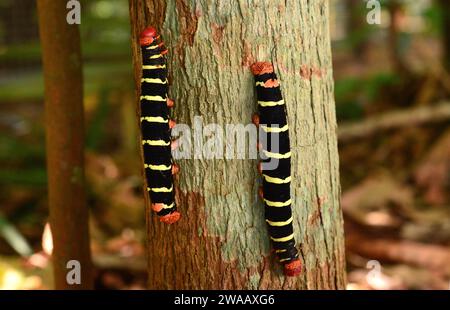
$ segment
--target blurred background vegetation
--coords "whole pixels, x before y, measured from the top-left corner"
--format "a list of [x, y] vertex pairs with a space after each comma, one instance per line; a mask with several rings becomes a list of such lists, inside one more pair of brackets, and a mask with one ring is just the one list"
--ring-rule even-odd
[[[450, 140], [449, 7], [446, 0], [403, 0], [382, 1], [381, 25], [369, 25], [366, 21], [367, 9], [363, 0], [331, 0], [331, 29], [334, 66], [336, 106], [339, 127], [342, 197], [342, 204], [345, 216], [349, 289], [448, 289], [450, 274]], [[145, 288], [145, 259], [142, 241], [145, 231], [135, 116], [134, 89], [130, 45], [130, 31], [127, 0], [92, 0], [83, 2], [81, 30], [84, 65], [87, 158], [86, 169], [91, 217], [90, 221], [97, 288]], [[0, 288], [49, 288], [52, 284], [49, 260], [51, 245], [47, 223], [43, 95], [43, 81], [35, 2], [27, 0], [0, 0]], [[376, 266], [371, 260], [377, 260], [382, 268], [381, 273], [371, 273]]]

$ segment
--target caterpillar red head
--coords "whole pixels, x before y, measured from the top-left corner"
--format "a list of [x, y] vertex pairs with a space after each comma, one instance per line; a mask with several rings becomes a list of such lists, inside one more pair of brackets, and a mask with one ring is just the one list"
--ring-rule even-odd
[[251, 66], [251, 70], [254, 76], [260, 75], [272, 73], [274, 72], [274, 69], [272, 63], [268, 62], [257, 62], [252, 65]]
[[141, 33], [140, 36], [140, 45], [143, 46], [147, 46], [153, 43], [157, 38], [157, 32], [155, 28], [150, 26], [150, 27], [145, 28]]

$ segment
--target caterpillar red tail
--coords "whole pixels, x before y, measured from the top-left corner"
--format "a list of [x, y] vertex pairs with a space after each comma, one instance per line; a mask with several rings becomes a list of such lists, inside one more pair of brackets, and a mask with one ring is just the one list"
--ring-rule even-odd
[[174, 223], [180, 219], [180, 214], [177, 210], [175, 201], [173, 176], [179, 169], [177, 165], [173, 163], [171, 152], [172, 143], [171, 138], [171, 129], [175, 124], [169, 117], [169, 107], [173, 106], [173, 101], [168, 98], [168, 88], [166, 54], [168, 52], [162, 40], [153, 27], [148, 27], [140, 34], [140, 42], [142, 53], [142, 72], [140, 106], [140, 116], [145, 172], [152, 208], [160, 217], [160, 221], [169, 224]]
[[271, 63], [265, 62], [259, 62], [252, 65], [251, 69], [255, 77], [256, 90], [259, 116], [254, 116], [253, 121], [266, 136], [265, 142], [260, 138], [259, 144], [262, 148], [262, 153], [267, 157], [260, 162], [259, 169], [263, 178], [263, 184], [261, 193], [265, 206], [265, 216], [271, 241], [280, 263], [284, 265], [284, 273], [288, 276], [297, 276], [301, 271], [301, 264], [296, 247], [292, 222], [293, 220], [291, 206], [290, 184], [291, 180], [291, 154], [286, 109], [277, 78]]

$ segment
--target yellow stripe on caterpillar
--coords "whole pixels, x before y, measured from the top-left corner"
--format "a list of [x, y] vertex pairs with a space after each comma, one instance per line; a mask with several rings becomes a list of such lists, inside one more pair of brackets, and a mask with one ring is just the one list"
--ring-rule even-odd
[[168, 119], [164, 119], [163, 117], [141, 117], [141, 121], [144, 121], [158, 123], [168, 123]]
[[286, 124], [285, 126], [281, 127], [270, 127], [263, 125], [261, 125], [261, 129], [265, 131], [266, 132], [278, 133], [287, 131], [289, 128], [290, 127]]
[[144, 64], [143, 69], [146, 70], [161, 69], [165, 69], [166, 67], [166, 65], [145, 65]]
[[159, 47], [158, 44], [155, 44], [151, 45], [145, 49], [150, 50], [155, 49]]
[[284, 100], [283, 99], [279, 101], [258, 101], [258, 104], [263, 107], [271, 107], [279, 105], [283, 105], [284, 104]]
[[158, 188], [147, 188], [148, 191], [157, 192], [172, 192], [173, 190], [173, 186], [169, 187], [171, 188], [162, 187]]
[[264, 150], [263, 151], [266, 157], [268, 157], [278, 159], [286, 159], [291, 157], [291, 152], [288, 152], [284, 154], [279, 153], [275, 153]]
[[275, 251], [277, 253], [282, 253], [288, 251], [285, 249], [280, 249]]
[[274, 226], [279, 227], [287, 225], [291, 223], [292, 223], [293, 219], [292, 215], [287, 221], [272, 221], [266, 220], [266, 221], [270, 226]]
[[154, 78], [143, 78], [142, 77], [141, 82], [146, 83], [163, 84], [167, 84], [167, 79], [166, 79], [163, 81], [162, 79]]
[[163, 171], [171, 170], [172, 168], [172, 166], [160, 165], [144, 164], [144, 167], [147, 168], [152, 169], [150, 170]]
[[168, 123], [168, 119], [164, 119], [163, 117], [141, 117], [141, 122], [144, 121], [156, 123]]
[[167, 99], [160, 96], [142, 96], [141, 95], [140, 100], [142, 100], [157, 101], [166, 102], [167, 100]]
[[172, 143], [170, 142], [171, 141], [167, 142], [163, 140], [143, 140], [142, 143], [143, 145], [147, 144], [151, 146], [168, 146]]
[[271, 177], [267, 175], [263, 174], [263, 177], [267, 182], [277, 184], [282, 184], [289, 183], [291, 180], [291, 176], [288, 177], [284, 179], [279, 178]]
[[277, 238], [270, 237], [271, 240], [275, 242], [286, 242], [294, 238], [294, 234], [292, 232], [292, 234], [285, 237]]
[[163, 204], [161, 202], [161, 204], [164, 210], [165, 209], [170, 209], [174, 207], [174, 203], [170, 204], [171, 205]]
[[153, 55], [148, 58], [150, 59], [157, 59], [163, 57], [163, 55], [161, 54], [155, 54], [157, 55]]
[[284, 207], [289, 206], [292, 202], [292, 200], [290, 199], [284, 202], [277, 202], [271, 201], [264, 199], [264, 202], [268, 205], [266, 206], [273, 207]]
[[283, 258], [285, 259], [280, 259], [279, 262], [283, 262], [291, 260], [291, 258]]

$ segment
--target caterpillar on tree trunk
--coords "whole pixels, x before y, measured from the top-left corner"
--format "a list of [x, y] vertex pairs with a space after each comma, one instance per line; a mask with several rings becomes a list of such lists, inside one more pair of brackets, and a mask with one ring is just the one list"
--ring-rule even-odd
[[258, 114], [253, 117], [253, 121], [260, 129], [259, 146], [262, 150], [263, 158], [258, 167], [263, 179], [260, 194], [265, 206], [265, 217], [270, 237], [279, 261], [284, 267], [284, 273], [288, 276], [297, 276], [301, 271], [301, 264], [295, 242], [294, 236], [290, 189], [291, 177], [291, 153], [286, 109], [277, 77], [270, 62], [258, 62], [252, 65], [251, 70], [255, 77], [255, 84], [258, 103]]
[[171, 128], [175, 127], [175, 122], [169, 118], [169, 108], [173, 106], [173, 100], [168, 98], [167, 64], [166, 55], [168, 51], [160, 37], [153, 27], [148, 27], [140, 34], [140, 42], [142, 53], [142, 72], [140, 106], [140, 117], [144, 158], [145, 175], [153, 211], [160, 217], [160, 221], [169, 224], [174, 223], [180, 219], [180, 214], [177, 210], [175, 201], [173, 175], [179, 171], [179, 167], [173, 163], [171, 151], [175, 144], [171, 140]]

